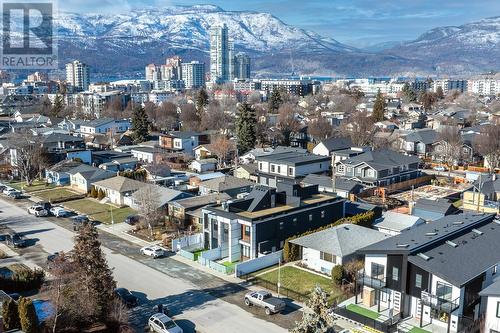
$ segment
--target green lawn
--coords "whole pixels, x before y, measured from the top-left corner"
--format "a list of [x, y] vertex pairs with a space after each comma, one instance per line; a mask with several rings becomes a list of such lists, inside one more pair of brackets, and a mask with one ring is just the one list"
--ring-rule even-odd
[[234, 270], [235, 266], [237, 263], [238, 262], [231, 262], [227, 261], [222, 263], [225, 267], [232, 268], [230, 269]]
[[408, 332], [411, 333], [431, 333], [431, 332], [418, 327], [414, 327]]
[[[107, 224], [111, 224], [111, 206], [107, 204], [102, 204], [93, 199], [86, 198], [65, 202], [64, 205], [67, 208], [79, 212], [79, 213], [88, 215], [91, 219]], [[119, 223], [124, 222], [127, 216], [132, 215], [138, 213], [130, 207], [126, 207], [118, 208], [113, 206], [112, 212], [114, 221], [115, 223]]]
[[55, 187], [55, 185], [53, 184], [47, 184], [45, 181], [41, 180], [37, 180], [33, 182], [31, 186], [27, 186], [25, 182], [13, 182], [8, 184], [9, 186], [18, 190], [23, 190], [26, 192], [30, 192], [48, 189]]
[[[288, 289], [304, 295], [309, 295], [318, 284], [323, 290], [329, 294], [329, 300], [332, 301], [336, 298], [338, 302], [345, 298], [344, 294], [334, 285], [331, 279], [312, 273], [305, 271], [305, 270], [290, 266], [281, 267], [281, 286]], [[278, 269], [266, 272], [258, 276], [260, 278], [275, 284], [278, 282]]]
[[59, 187], [51, 189], [37, 192], [35, 195], [41, 199], [45, 201], [51, 202], [54, 201], [58, 201], [64, 198], [68, 198], [78, 194], [79, 193], [75, 192], [63, 187]]
[[362, 307], [355, 304], [350, 304], [345, 308], [350, 311], [372, 319], [377, 319], [379, 316], [380, 315], [376, 312]]
[[197, 261], [198, 257], [200, 256], [203, 251], [206, 251], [203, 249], [199, 249], [197, 250], [193, 252], [192, 252], [194, 256], [194, 261]]

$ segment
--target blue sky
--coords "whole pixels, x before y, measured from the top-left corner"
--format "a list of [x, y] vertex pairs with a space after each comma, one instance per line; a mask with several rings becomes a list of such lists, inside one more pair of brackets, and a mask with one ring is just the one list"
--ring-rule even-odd
[[413, 39], [425, 31], [436, 27], [448, 25], [459, 25], [487, 17], [500, 16], [500, 0], [266, 0], [214, 0], [210, 1], [144, 0], [66, 0], [58, 2], [61, 9], [77, 12], [101, 12], [114, 13], [121, 11], [144, 6], [189, 5], [203, 3], [208, 3], [217, 5], [226, 10], [249, 10], [269, 12], [275, 15], [286, 23], [317, 32], [323, 35], [336, 39], [341, 42], [360, 47], [381, 42], [407, 40]]

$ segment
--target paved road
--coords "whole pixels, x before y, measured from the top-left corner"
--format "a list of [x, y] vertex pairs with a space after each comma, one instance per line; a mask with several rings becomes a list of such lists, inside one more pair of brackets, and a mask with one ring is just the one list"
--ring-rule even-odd
[[[122, 240], [110, 234], [101, 232], [101, 242], [109, 264], [113, 269], [118, 285], [128, 288], [141, 299], [141, 305], [131, 311], [131, 322], [140, 330], [144, 326], [152, 305], [160, 302], [168, 304], [174, 315], [186, 332], [236, 332], [241, 333], [286, 332], [300, 316], [300, 312], [291, 309], [284, 315], [265, 317], [260, 309], [250, 308], [243, 308], [241, 295], [245, 292], [244, 288], [236, 284], [232, 284], [170, 258], [155, 260], [138, 255], [138, 246]], [[19, 201], [14, 204], [12, 200], [1, 197], [0, 202], [0, 225], [24, 234], [35, 244], [21, 251], [24, 258], [40, 265], [44, 265], [48, 253], [71, 250], [73, 234], [67, 220], [52, 218], [37, 218], [28, 214], [25, 208], [18, 207]]]

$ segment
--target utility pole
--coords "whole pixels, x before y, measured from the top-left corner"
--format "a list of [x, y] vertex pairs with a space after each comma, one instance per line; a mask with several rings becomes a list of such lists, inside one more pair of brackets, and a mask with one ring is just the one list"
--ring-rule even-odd
[[278, 298], [280, 298], [280, 294], [281, 280], [281, 256], [279, 259], [278, 277], [277, 290], [278, 294]]
[[477, 212], [479, 212], [480, 206], [480, 202], [482, 187], [482, 175], [480, 172], [479, 177], [478, 191], [477, 206]]
[[335, 159], [335, 155], [332, 151], [332, 190], [335, 195], [336, 193], [336, 172]]

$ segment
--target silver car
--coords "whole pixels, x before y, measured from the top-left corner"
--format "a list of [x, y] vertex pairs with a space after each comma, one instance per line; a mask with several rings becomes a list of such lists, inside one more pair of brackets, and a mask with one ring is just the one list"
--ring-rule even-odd
[[148, 323], [149, 328], [150, 332], [163, 333], [183, 333], [183, 330], [169, 317], [162, 313], [156, 313], [149, 318]]

